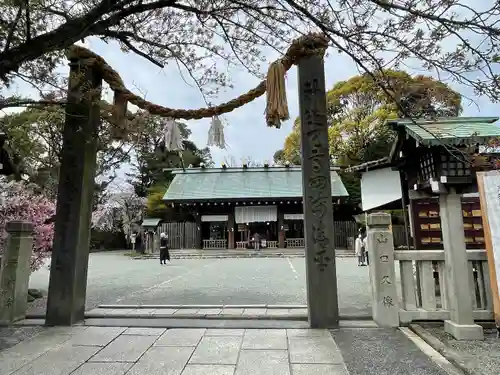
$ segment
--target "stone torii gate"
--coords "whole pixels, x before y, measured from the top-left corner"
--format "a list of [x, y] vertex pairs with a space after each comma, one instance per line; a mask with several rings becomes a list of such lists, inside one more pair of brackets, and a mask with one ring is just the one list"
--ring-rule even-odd
[[328, 45], [326, 37], [321, 34], [311, 34], [294, 40], [284, 57], [271, 64], [267, 79], [245, 94], [219, 106], [194, 110], [175, 110], [155, 105], [131, 93], [124, 85], [119, 75], [100, 57], [82, 47], [74, 46], [69, 50], [70, 74], [63, 139], [62, 162], [60, 172], [59, 188], [46, 317], [46, 325], [71, 325], [84, 319], [89, 251], [91, 211], [96, 162], [97, 138], [101, 115], [101, 86], [104, 79], [115, 92], [115, 104], [113, 111], [118, 127], [120, 118], [127, 117], [126, 102], [130, 102], [154, 115], [173, 118], [196, 119], [215, 116], [229, 112], [251, 101], [267, 92], [268, 104], [266, 113], [268, 125], [280, 127], [280, 120], [288, 119], [284, 75], [293, 65], [298, 65], [298, 82], [300, 110], [306, 257], [307, 297], [309, 324], [311, 328], [337, 328], [339, 321], [339, 314], [335, 260], [333, 213], [331, 186], [324, 66], [324, 54]]

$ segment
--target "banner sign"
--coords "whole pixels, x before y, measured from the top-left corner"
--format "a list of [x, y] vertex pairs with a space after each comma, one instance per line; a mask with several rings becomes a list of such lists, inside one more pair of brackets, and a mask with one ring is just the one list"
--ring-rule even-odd
[[484, 230], [485, 244], [487, 253], [491, 287], [493, 296], [493, 305], [496, 325], [500, 328], [500, 297], [499, 293], [500, 287], [500, 171], [490, 171], [486, 172], [477, 172], [478, 187], [480, 195], [480, 201], [482, 210], [482, 218]]

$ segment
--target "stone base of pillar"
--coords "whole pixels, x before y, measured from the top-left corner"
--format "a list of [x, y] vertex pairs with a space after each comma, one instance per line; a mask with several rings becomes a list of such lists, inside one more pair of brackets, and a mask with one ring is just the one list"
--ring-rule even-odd
[[484, 335], [483, 329], [480, 325], [474, 324], [468, 325], [458, 324], [449, 320], [445, 320], [444, 325], [445, 332], [448, 333], [458, 340], [484, 340]]

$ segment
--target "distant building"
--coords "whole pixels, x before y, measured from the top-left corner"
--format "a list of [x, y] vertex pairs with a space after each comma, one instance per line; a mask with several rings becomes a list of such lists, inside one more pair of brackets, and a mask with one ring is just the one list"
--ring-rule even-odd
[[[304, 248], [304, 233], [302, 195], [302, 172], [300, 167], [267, 167], [251, 168], [243, 166], [242, 168], [189, 168], [185, 170], [173, 170], [175, 176], [163, 198], [166, 204], [191, 213], [196, 222], [197, 228], [196, 248], [227, 248], [231, 249], [253, 247], [255, 234], [260, 237], [262, 247], [274, 248], [295, 247]], [[337, 172], [331, 169], [332, 204], [338, 204], [341, 198], [346, 198], [348, 194]]]

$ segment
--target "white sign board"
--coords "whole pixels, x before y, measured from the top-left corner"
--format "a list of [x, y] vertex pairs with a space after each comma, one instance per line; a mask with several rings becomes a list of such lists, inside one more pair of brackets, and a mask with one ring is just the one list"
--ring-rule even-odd
[[483, 222], [490, 274], [491, 287], [493, 295], [493, 300], [496, 324], [500, 327], [500, 298], [499, 294], [500, 286], [500, 171], [490, 171], [477, 173]]
[[362, 211], [368, 211], [398, 200], [402, 200], [402, 193], [400, 176], [399, 171], [394, 171], [390, 168], [383, 168], [362, 173], [361, 184], [361, 189]]

